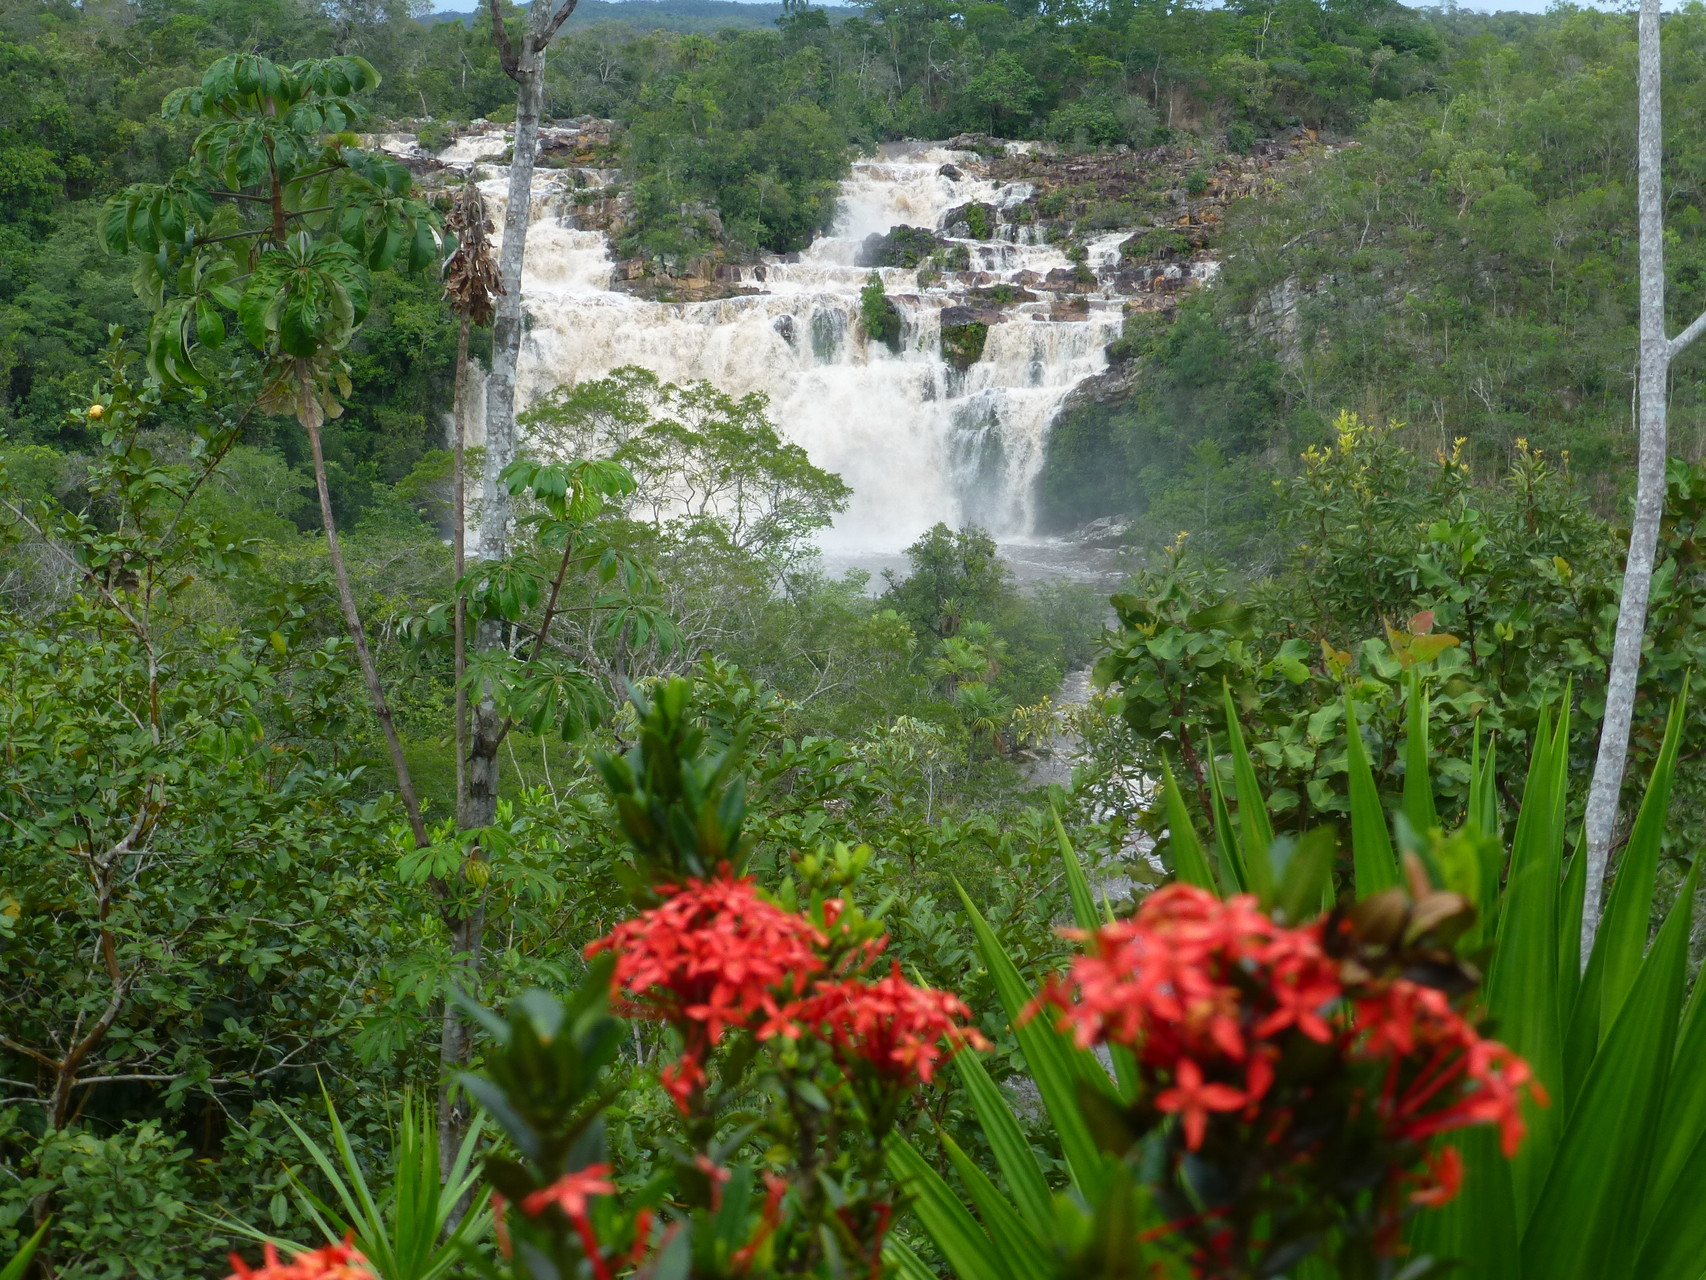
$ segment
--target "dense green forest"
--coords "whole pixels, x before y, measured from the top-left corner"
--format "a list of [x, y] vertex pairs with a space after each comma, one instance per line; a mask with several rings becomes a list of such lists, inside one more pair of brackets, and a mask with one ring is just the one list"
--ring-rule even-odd
[[[448, 192], [360, 146], [392, 128], [443, 143], [472, 121], [514, 121], [516, 94], [487, 15], [431, 15], [406, 0], [0, 0], [0, 1279], [217, 1276], [282, 1244], [265, 1280], [802, 1276], [1416, 1278], [1436, 1273], [1698, 1280], [1706, 1271], [1706, 1022], [1684, 998], [1702, 951], [1692, 920], [1705, 777], [1688, 687], [1706, 635], [1704, 416], [1686, 356], [1673, 377], [1672, 458], [1611, 895], [1586, 952], [1581, 824], [1619, 601], [1633, 454], [1635, 33], [1630, 17], [1564, 5], [1543, 16], [1410, 9], [1380, 0], [1067, 3], [875, 0], [832, 11], [789, 0], [729, 23], [710, 5], [589, 4], [547, 51], [545, 117], [605, 117], [634, 203], [621, 255], [660, 263], [795, 253], [824, 232], [853, 158], [900, 138], [1034, 139], [1067, 156], [1187, 156], [1194, 178], [1281, 135], [1319, 143], [1227, 207], [1212, 286], [1128, 316], [1109, 363], [1051, 428], [1038, 502], [1058, 532], [1111, 516], [1134, 548], [1115, 594], [1066, 581], [1019, 585], [988, 532], [936, 524], [887, 575], [825, 573], [815, 543], [851, 497], [757, 397], [630, 367], [545, 393], [524, 411], [512, 553], [457, 578], [450, 429], [460, 331], [483, 363], [493, 337], [446, 296]], [[1682, 320], [1706, 305], [1700, 210], [1706, 9], [1691, 4], [1665, 20], [1670, 308]], [[464, 704], [496, 729], [496, 816], [468, 823]], [[1049, 214], [1074, 263], [1108, 211], [1063, 193]], [[1037, 760], [1067, 742], [1069, 782], [1045, 782]], [[1059, 705], [1063, 678], [1093, 668], [1085, 704]]]
[[[1601, 514], [1617, 510], [1628, 432], [1634, 334], [1633, 30], [1625, 18], [1570, 7], [1541, 18], [1459, 14], [1435, 19], [1433, 30], [1449, 42], [1427, 92], [1373, 104], [1347, 149], [1266, 199], [1242, 204], [1223, 237], [1225, 265], [1214, 289], [1197, 296], [1173, 326], [1139, 317], [1120, 346], [1130, 365], [1119, 389], [1056, 431], [1046, 491], [1063, 524], [1093, 515], [1154, 513], [1156, 531], [1187, 528], [1226, 553], [1250, 555], [1267, 520], [1268, 477], [1244, 465], [1250, 458], [1283, 472], [1303, 449], [1328, 440], [1328, 424], [1341, 408], [1406, 425], [1415, 453], [1449, 452], [1460, 436], [1476, 475], [1488, 480], [1512, 464], [1519, 438], [1569, 464]], [[1674, 316], [1693, 315], [1702, 305], [1696, 199], [1703, 166], [1692, 148], [1703, 85], [1689, 70], [1706, 33], [1699, 13], [1685, 9], [1666, 26], [1667, 183], [1673, 205], [1669, 295]], [[1697, 381], [1683, 367], [1674, 382], [1675, 452], [1696, 459], [1702, 446]]]

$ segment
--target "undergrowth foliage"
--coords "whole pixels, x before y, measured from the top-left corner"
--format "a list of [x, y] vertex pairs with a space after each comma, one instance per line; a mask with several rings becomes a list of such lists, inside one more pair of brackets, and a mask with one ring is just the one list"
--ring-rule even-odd
[[[991, 1045], [960, 998], [880, 967], [889, 939], [882, 921], [856, 903], [870, 851], [836, 846], [779, 859], [780, 882], [766, 890], [751, 873], [741, 743], [709, 740], [684, 680], [635, 696], [639, 745], [604, 769], [633, 852], [627, 882], [637, 912], [586, 946], [586, 976], [562, 996], [529, 990], [502, 1016], [465, 1001], [488, 1034], [483, 1068], [461, 1081], [505, 1135], [485, 1156], [496, 1251], [479, 1268], [502, 1279], [926, 1275], [907, 1210], [960, 1276], [1270, 1277], [1323, 1250], [1349, 1275], [1396, 1276], [1407, 1219], [1452, 1201], [1464, 1176], [1461, 1156], [1437, 1138], [1462, 1127], [1494, 1126], [1506, 1158], [1522, 1144], [1525, 1100], [1544, 1096], [1520, 1057], [1479, 1033], [1468, 1013], [1480, 976], [1452, 950], [1476, 914], [1467, 896], [1434, 888], [1422, 860], [1410, 855], [1406, 884], [1323, 912], [1328, 872], [1320, 841], [1262, 849], [1261, 890], [1226, 899], [1188, 883], [1157, 890], [1127, 920], [1098, 923], [1077, 855], [1057, 828], [1085, 953], [1039, 993], [1028, 992], [976, 908], [967, 908], [1023, 1053], [1064, 1136], [1076, 1190], [1053, 1192], [1013, 1154], [1018, 1127], [976, 1056]], [[1018, 1211], [931, 1117], [941, 1115], [945, 1062], [954, 1061], [1003, 1174], [1028, 1204]], [[655, 1088], [667, 1096], [660, 1150], [648, 1176], [628, 1168], [608, 1137], [610, 1118]], [[265, 1280], [394, 1280], [344, 1241], [248, 1272]], [[936, 1145], [977, 1204], [979, 1227], [921, 1152]], [[978, 1263], [972, 1231], [993, 1249], [1015, 1246], [1007, 1260]], [[1114, 1080], [1086, 1049], [1111, 1049]]]

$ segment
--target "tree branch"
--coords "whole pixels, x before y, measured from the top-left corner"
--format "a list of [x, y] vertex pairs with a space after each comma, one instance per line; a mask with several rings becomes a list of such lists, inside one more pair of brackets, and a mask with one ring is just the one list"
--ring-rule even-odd
[[488, 6], [491, 18], [494, 42], [497, 46], [501, 64], [505, 73], [513, 79], [518, 77], [519, 63], [503, 20], [500, 8], [500, 0], [488, 0]]
[[1669, 358], [1673, 359], [1706, 332], [1706, 313], [1703, 313], [1678, 335], [1668, 342]]
[[[555, 11], [544, 32], [544, 39], [541, 45], [550, 40], [566, 20], [576, 9], [578, 0], [565, 0], [560, 8]], [[534, 0], [535, 4], [540, 0]]]
[[[538, 662], [553, 620], [557, 615], [559, 594], [573, 560], [574, 540], [572, 532], [565, 539], [563, 555], [557, 572], [553, 580], [542, 622], [535, 638], [532, 653], [528, 660], [529, 667]], [[500, 745], [515, 724], [513, 717], [507, 717], [497, 739]]]
[[4, 1035], [0, 1035], [0, 1046], [17, 1053], [33, 1059], [43, 1065], [56, 1070], [59, 1064], [57, 1060], [39, 1051], [15, 1041]]

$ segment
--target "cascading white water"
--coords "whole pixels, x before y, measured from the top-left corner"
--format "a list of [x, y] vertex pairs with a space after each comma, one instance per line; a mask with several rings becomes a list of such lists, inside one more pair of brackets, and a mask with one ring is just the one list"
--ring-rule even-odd
[[[1050, 301], [1011, 304], [989, 329], [982, 358], [960, 373], [938, 354], [941, 311], [967, 301], [969, 289], [1018, 284], [1020, 273], [1058, 271], [1071, 265], [1059, 248], [1027, 242], [1035, 228], [1003, 222], [996, 240], [963, 239], [973, 267], [921, 290], [916, 270], [888, 268], [879, 272], [905, 323], [899, 354], [860, 336], [859, 294], [870, 270], [855, 266], [863, 238], [904, 224], [941, 232], [945, 214], [973, 200], [1008, 210], [1032, 194], [1029, 187], [981, 178], [977, 156], [935, 145], [895, 144], [856, 164], [842, 185], [835, 229], [793, 260], [769, 259], [745, 270], [743, 282], [763, 292], [698, 303], [652, 303], [609, 288], [613, 265], [603, 233], [577, 229], [565, 171], [538, 171], [522, 286], [530, 324], [517, 374], [524, 402], [555, 386], [597, 377], [625, 364], [641, 365], [674, 382], [705, 378], [730, 394], [766, 393], [776, 425], [821, 467], [840, 474], [854, 492], [849, 508], [821, 542], [836, 551], [899, 549], [936, 521], [980, 524], [1002, 539], [1024, 538], [1032, 529], [1033, 493], [1049, 422], [1072, 387], [1105, 367], [1104, 348], [1120, 331], [1121, 299], [1092, 285], [1088, 308], [1057, 319]], [[460, 140], [444, 160], [465, 164], [503, 151], [488, 135]], [[1118, 256], [1097, 242], [1089, 266], [1112, 271]], [[500, 207], [507, 179], [493, 175], [482, 187]], [[601, 185], [610, 175], [582, 170], [582, 184]]]

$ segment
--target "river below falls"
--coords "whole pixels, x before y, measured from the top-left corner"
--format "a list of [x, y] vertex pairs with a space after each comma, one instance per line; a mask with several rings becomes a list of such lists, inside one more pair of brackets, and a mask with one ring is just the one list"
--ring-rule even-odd
[[[1011, 570], [1014, 581], [1022, 586], [1059, 581], [1079, 583], [1110, 595], [1130, 572], [1126, 554], [1117, 551], [1087, 546], [1063, 539], [1037, 539], [998, 543], [1001, 558]], [[820, 552], [820, 566], [829, 577], [838, 578], [850, 570], [861, 570], [870, 574], [867, 590], [871, 595], [881, 594], [886, 584], [882, 574], [889, 571], [902, 578], [910, 571], [909, 560], [903, 551], [850, 549], [832, 544]]]

